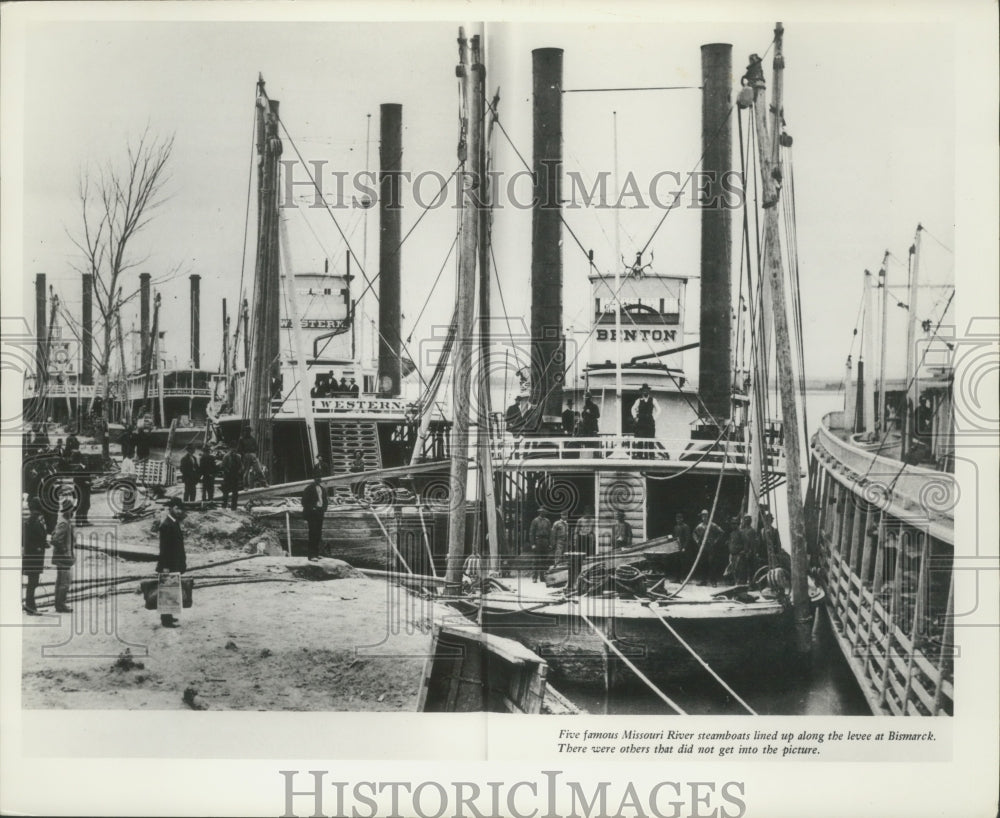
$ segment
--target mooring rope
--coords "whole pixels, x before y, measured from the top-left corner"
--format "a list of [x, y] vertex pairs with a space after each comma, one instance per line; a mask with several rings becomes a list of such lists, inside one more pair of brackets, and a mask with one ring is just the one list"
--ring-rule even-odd
[[385, 536], [388, 543], [403, 566], [409, 574], [414, 574], [414, 572], [410, 567], [393, 541], [376, 511], [372, 511], [372, 515], [376, 521]]
[[652, 605], [650, 603], [649, 608], [667, 629], [680, 643], [701, 665], [709, 674], [713, 676], [731, 696], [745, 708], [750, 715], [758, 715], [758, 713], [737, 694], [700, 656], [680, 635]]
[[595, 633], [604, 643], [608, 647], [660, 698], [680, 715], [687, 715], [686, 711], [684, 710], [664, 693], [626, 657], [620, 651], [581, 610], [580, 616], [584, 622], [592, 628]]

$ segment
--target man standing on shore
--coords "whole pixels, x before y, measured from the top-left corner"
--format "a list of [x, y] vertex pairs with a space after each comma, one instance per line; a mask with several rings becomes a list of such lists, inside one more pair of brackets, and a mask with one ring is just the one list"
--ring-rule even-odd
[[305, 487], [301, 499], [303, 514], [308, 524], [308, 561], [319, 561], [319, 549], [325, 512], [328, 506], [328, 495], [321, 481], [322, 475], [318, 472], [314, 472], [312, 483]]
[[241, 455], [230, 448], [224, 456], [221, 464], [222, 480], [222, 499], [223, 507], [229, 506], [232, 510], [236, 510], [243, 468]]
[[196, 491], [199, 478], [199, 466], [194, 454], [194, 446], [189, 443], [186, 447], [186, 452], [180, 461], [180, 470], [184, 487], [183, 502], [196, 502]]
[[83, 460], [81, 454], [77, 448], [73, 453], [70, 459], [70, 467], [74, 473], [73, 480], [77, 501], [75, 513], [75, 522], [77, 526], [91, 526], [88, 518], [91, 502], [92, 489], [90, 476], [87, 472], [87, 467]]
[[[160, 588], [158, 592], [158, 608], [161, 618], [161, 624], [165, 627], [177, 627], [178, 623], [173, 613], [168, 611], [162, 593], [165, 584], [163, 574], [183, 574], [186, 570], [186, 556], [183, 533], [179, 524], [185, 514], [183, 503], [176, 496], [168, 500], [165, 514], [159, 528], [159, 555], [156, 570], [160, 576]], [[175, 583], [177, 594], [177, 613], [179, 613], [180, 593], [181, 595], [180, 576]]]
[[49, 547], [46, 526], [43, 518], [41, 501], [35, 495], [28, 499], [29, 517], [23, 522], [22, 549], [22, 572], [27, 578], [23, 610], [30, 615], [38, 615], [35, 600], [35, 593], [44, 565], [44, 552]]
[[214, 498], [214, 488], [217, 466], [214, 456], [209, 448], [205, 447], [202, 450], [202, 455], [200, 459], [200, 472], [202, 487], [202, 501], [212, 501]]
[[53, 550], [52, 561], [57, 570], [54, 595], [55, 599], [55, 612], [60, 613], [69, 613], [73, 610], [66, 604], [71, 581], [72, 567], [75, 563], [74, 546], [75, 534], [72, 520], [73, 510], [73, 500], [65, 496], [60, 502], [59, 518], [51, 537]]

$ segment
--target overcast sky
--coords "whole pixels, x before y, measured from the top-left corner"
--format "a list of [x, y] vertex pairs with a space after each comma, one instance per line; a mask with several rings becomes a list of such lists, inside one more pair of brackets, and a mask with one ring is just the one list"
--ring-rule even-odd
[[[403, 104], [404, 170], [450, 173], [457, 161], [456, 23], [74, 22], [32, 24], [24, 42], [23, 311], [31, 317], [34, 273], [45, 272], [71, 310], [79, 311], [79, 279], [72, 269], [77, 254], [66, 233], [80, 230], [76, 182], [85, 163], [113, 157], [148, 125], [154, 134], [176, 134], [166, 200], [134, 248], [155, 279], [179, 267], [175, 281], [162, 286], [169, 349], [183, 362], [188, 348], [188, 273], [202, 275], [202, 364], [215, 367], [220, 359], [221, 298], [233, 305], [252, 274], [252, 230], [246, 264], [243, 249], [255, 82], [260, 71], [290, 133], [307, 161], [324, 160], [327, 173], [377, 167], [379, 104]], [[785, 116], [792, 133], [807, 376], [839, 380], [852, 339], [865, 267], [876, 270], [886, 249], [894, 253], [891, 284], [905, 285], [907, 252], [918, 221], [926, 226], [924, 271], [934, 283], [951, 280], [955, 198], [955, 56], [953, 31], [942, 23], [815, 24], [785, 20]], [[565, 49], [564, 88], [699, 85], [701, 43], [731, 42], [737, 80], [751, 52], [765, 53], [772, 39], [773, 18], [751, 23], [487, 24], [488, 89], [501, 91], [500, 118], [518, 152], [531, 161], [531, 49], [548, 45]], [[642, 184], [658, 171], [690, 172], [700, 156], [700, 94], [695, 90], [564, 95], [564, 167], [589, 179], [613, 168], [613, 112], [617, 112], [620, 175], [632, 172]], [[430, 211], [402, 248], [404, 332], [416, 342], [450, 317], [455, 265], [449, 262], [433, 295], [431, 289], [455, 232], [455, 211], [445, 206]], [[527, 316], [530, 261], [530, 212], [506, 206], [495, 215], [497, 270], [510, 315]], [[312, 209], [289, 217], [295, 268], [317, 270], [328, 255], [335, 270], [343, 267], [345, 248], [328, 214]], [[694, 211], [675, 211], [653, 240], [654, 270], [680, 275], [698, 275], [698, 220]], [[571, 210], [565, 218], [605, 272], [613, 264], [614, 219], [610, 211]], [[589, 302], [586, 258], [564, 233], [565, 323], [579, 329], [586, 325]], [[621, 247], [628, 258], [645, 242], [663, 213], [655, 206], [622, 211]], [[358, 256], [364, 256], [364, 211], [349, 208], [336, 213]], [[522, 169], [512, 145], [497, 132], [494, 165], [508, 175]], [[889, 363], [902, 373], [903, 311], [895, 307]], [[367, 273], [378, 272], [377, 214], [370, 214], [367, 233]], [[944, 301], [929, 289], [917, 313], [936, 320]], [[404, 235], [421, 213], [408, 198], [403, 216]], [[689, 287], [689, 314], [696, 314], [698, 286]], [[295, 196], [308, 204], [308, 190], [298, 186]]]

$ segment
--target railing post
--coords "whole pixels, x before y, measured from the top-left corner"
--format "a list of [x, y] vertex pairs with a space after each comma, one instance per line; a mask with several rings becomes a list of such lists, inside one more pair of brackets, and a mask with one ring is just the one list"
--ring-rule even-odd
[[937, 676], [934, 700], [933, 715], [937, 716], [941, 709], [941, 700], [943, 696], [944, 676], [944, 665], [951, 647], [953, 631], [953, 615], [954, 571], [950, 573], [949, 591], [945, 610], [941, 645], [937, 665]]
[[906, 680], [904, 687], [902, 705], [903, 715], [907, 715], [907, 711], [912, 682], [913, 669], [917, 647], [917, 639], [920, 632], [920, 620], [924, 609], [923, 599], [927, 577], [927, 566], [930, 542], [930, 538], [927, 532], [920, 532], [918, 536], [922, 538], [921, 554], [920, 558], [921, 564], [919, 568], [916, 595], [913, 612], [913, 620], [910, 632], [910, 649], [907, 664]]
[[896, 556], [893, 580], [893, 590], [890, 599], [888, 617], [886, 622], [885, 647], [883, 658], [884, 663], [880, 689], [879, 705], [885, 708], [887, 689], [891, 664], [892, 642], [894, 637], [895, 623], [898, 612], [898, 606], [902, 568], [902, 556], [904, 548], [902, 533], [900, 531], [896, 538]]
[[871, 651], [871, 637], [875, 615], [875, 599], [881, 588], [884, 575], [884, 566], [885, 552], [883, 546], [885, 539], [888, 535], [885, 524], [885, 517], [884, 512], [879, 515], [879, 527], [875, 542], [874, 554], [875, 568], [871, 591], [871, 602], [868, 620], [868, 626], [865, 641], [865, 659], [863, 675], [869, 679], [869, 671]]

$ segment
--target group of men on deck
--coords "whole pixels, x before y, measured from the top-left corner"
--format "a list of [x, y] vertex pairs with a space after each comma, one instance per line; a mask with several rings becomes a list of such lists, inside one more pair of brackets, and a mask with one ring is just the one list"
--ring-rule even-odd
[[[600, 409], [594, 401], [591, 391], [586, 391], [584, 398], [584, 403], [580, 411], [575, 410], [573, 399], [567, 399], [565, 408], [561, 414], [561, 431], [565, 436], [586, 437], [598, 437]], [[656, 435], [656, 420], [660, 413], [660, 407], [652, 396], [649, 384], [642, 384], [639, 397], [633, 403], [630, 410], [634, 438], [651, 441]], [[519, 395], [505, 413], [506, 430], [516, 435], [536, 433], [540, 428], [538, 407], [533, 406], [528, 395]], [[639, 448], [638, 457], [653, 457], [648, 443]]]
[[[698, 557], [697, 576], [715, 585], [724, 580], [736, 584], [748, 584], [762, 567], [790, 569], [788, 554], [782, 551], [771, 511], [761, 509], [759, 526], [754, 527], [751, 515], [731, 518], [728, 530], [715, 523], [707, 509], [700, 512], [700, 520], [692, 530], [681, 513], [676, 514], [672, 535], [679, 545], [684, 558], [684, 570], [690, 570]], [[596, 523], [591, 506], [575, 521], [571, 522], [567, 510], [561, 511], [558, 516], [543, 508], [531, 522], [521, 554], [530, 558], [532, 577], [540, 581], [548, 568], [562, 561], [567, 551], [577, 551], [592, 556], [631, 546], [633, 542], [633, 531], [622, 510], [617, 511], [609, 536], [598, 537]]]
[[630, 547], [633, 541], [633, 531], [622, 510], [617, 511], [609, 536], [598, 538], [596, 522], [592, 508], [588, 506], [576, 521], [571, 522], [567, 511], [562, 509], [557, 518], [554, 512], [541, 509], [529, 526], [527, 540], [522, 549], [522, 555], [530, 558], [533, 579], [542, 579], [547, 568], [562, 561], [567, 551], [575, 551], [590, 555], [600, 554], [614, 549]]
[[788, 555], [781, 549], [779, 537], [771, 512], [765, 509], [761, 509], [759, 526], [754, 528], [752, 515], [732, 516], [727, 531], [712, 520], [708, 509], [702, 509], [698, 523], [692, 532], [681, 513], [676, 515], [672, 534], [681, 547], [688, 571], [698, 561], [698, 574], [705, 580], [717, 584], [720, 579], [743, 585], [749, 583], [763, 566], [789, 568]]
[[351, 377], [349, 383], [347, 377], [342, 377], [339, 383], [331, 371], [328, 375], [318, 374], [313, 386], [310, 391], [312, 398], [343, 397], [360, 397], [360, 388], [355, 378]]

